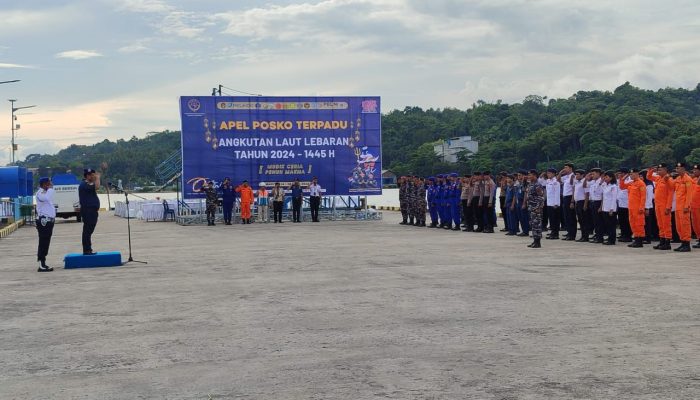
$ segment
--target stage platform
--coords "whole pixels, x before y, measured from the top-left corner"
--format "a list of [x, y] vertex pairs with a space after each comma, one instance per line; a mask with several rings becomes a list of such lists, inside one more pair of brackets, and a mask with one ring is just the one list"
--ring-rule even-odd
[[70, 253], [64, 256], [64, 268], [67, 269], [90, 268], [109, 267], [122, 266], [121, 253], [119, 252], [99, 252], [93, 255], [84, 255], [80, 253]]

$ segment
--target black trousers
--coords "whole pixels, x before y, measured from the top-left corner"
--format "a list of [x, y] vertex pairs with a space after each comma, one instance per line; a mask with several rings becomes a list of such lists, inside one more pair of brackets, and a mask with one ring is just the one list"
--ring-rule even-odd
[[[462, 220], [462, 224], [466, 226], [468, 228], [472, 228], [473, 230], [473, 215], [470, 219], [471, 208], [469, 199], [462, 199], [461, 202]], [[468, 224], [471, 222], [471, 225]]]
[[547, 213], [549, 221], [549, 227], [551, 235], [559, 235], [560, 222], [559, 220], [560, 210], [552, 206], [547, 206]]
[[570, 208], [573, 203], [573, 196], [563, 196], [563, 208], [562, 212], [565, 217], [565, 221], [567, 233], [567, 237], [575, 238], [577, 231], [576, 211], [575, 208]]
[[293, 212], [293, 221], [296, 222], [301, 222], [300, 220], [301, 208], [303, 200], [303, 198], [293, 198], [292, 200]]
[[320, 196], [311, 196], [310, 199], [310, 208], [312, 219], [312, 221], [317, 222], [318, 220], [318, 216], [320, 205], [320, 200], [321, 200]]
[[95, 229], [96, 225], [98, 221], [98, 208], [81, 208], [81, 218], [83, 223], [82, 238], [82, 245], [84, 253], [88, 252], [92, 252], [92, 244], [91, 237]]
[[618, 212], [617, 214], [621, 237], [626, 238], [631, 238], [632, 234], [631, 227], [629, 221], [629, 208], [618, 208]]
[[273, 201], [273, 212], [274, 222], [282, 222], [283, 202], [281, 201]]
[[595, 239], [599, 241], [603, 239], [604, 232], [605, 230], [605, 226], [602, 214], [599, 211], [602, 201], [593, 201], [589, 202], [589, 211], [591, 218], [593, 229], [591, 233], [594, 231], [595, 235], [594, 234]]
[[37, 261], [45, 261], [48, 253], [54, 226], [54, 222], [47, 222], [45, 226], [40, 223], [40, 219], [37, 219], [36, 223], [36, 227], [38, 232], [38, 242]]
[[582, 238], [588, 239], [592, 231], [591, 215], [588, 210], [584, 210], [584, 200], [576, 201], [575, 207], [575, 211], [579, 225], [581, 230]]
[[472, 197], [471, 202], [471, 212], [468, 216], [468, 221], [467, 225], [472, 227], [476, 224], [478, 230], [483, 230], [484, 226], [483, 210], [481, 206], [479, 206], [479, 197]]
[[649, 215], [645, 217], [645, 222], [646, 240], [658, 240], [659, 236], [659, 231], [658, 224], [656, 219], [656, 215], [655, 208], [652, 208], [647, 211], [649, 211]]
[[496, 223], [494, 209], [494, 205], [489, 206], [490, 197], [484, 197], [482, 201], [482, 207], [483, 214], [481, 218], [484, 222], [484, 229], [492, 230]]
[[617, 213], [612, 212], [611, 216], [609, 212], [603, 212], [601, 213], [605, 228], [605, 233], [608, 237], [608, 241], [612, 243], [616, 243]]

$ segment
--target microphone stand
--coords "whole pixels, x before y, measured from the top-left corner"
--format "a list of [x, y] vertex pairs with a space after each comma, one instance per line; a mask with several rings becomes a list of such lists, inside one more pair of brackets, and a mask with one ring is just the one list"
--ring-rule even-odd
[[[132, 256], [131, 232], [130, 227], [130, 220], [129, 195], [128, 191], [121, 188], [117, 186], [110, 182], [108, 186], [125, 195], [125, 200], [127, 211], [127, 220], [128, 238], [128, 242], [129, 256], [127, 261], [122, 264], [131, 263], [129, 262], [134, 262], [143, 264], [147, 264], [147, 262], [143, 261], [134, 260]], [[131, 194], [134, 196], [145, 200], [145, 198]]]

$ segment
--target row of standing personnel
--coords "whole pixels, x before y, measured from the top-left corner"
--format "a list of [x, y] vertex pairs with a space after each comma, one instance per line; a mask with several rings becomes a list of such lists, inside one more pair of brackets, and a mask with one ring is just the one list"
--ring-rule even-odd
[[[430, 226], [458, 230], [461, 222], [462, 230], [492, 233], [496, 217], [494, 208], [497, 185], [501, 189], [498, 198], [505, 225], [504, 231], [510, 236], [530, 236], [532, 231], [546, 229], [549, 222], [550, 232], [546, 239], [559, 239], [560, 226], [565, 233], [562, 240], [608, 244], [615, 244], [617, 240], [630, 243], [630, 247], [641, 247], [653, 237], [658, 237], [659, 243], [654, 249], [669, 250], [672, 238], [677, 237], [682, 245], [674, 250], [685, 252], [690, 251], [691, 233], [700, 234], [700, 169], [695, 164], [690, 175], [685, 162], [672, 165], [659, 164], [644, 170], [635, 168], [604, 172], [597, 167], [587, 171], [574, 169], [573, 164], [567, 163], [562, 170], [550, 169], [543, 173], [521, 170], [514, 174], [500, 173], [497, 184], [488, 171], [458, 178], [456, 173], [423, 179], [415, 177], [401, 177], [399, 189], [403, 224], [425, 226], [425, 208], [421, 206], [420, 193], [424, 189], [431, 218]], [[540, 247], [539, 235], [533, 232], [534, 241], [531, 247]], [[582, 237], [576, 239], [579, 226]], [[700, 248], [700, 242], [693, 247]]]

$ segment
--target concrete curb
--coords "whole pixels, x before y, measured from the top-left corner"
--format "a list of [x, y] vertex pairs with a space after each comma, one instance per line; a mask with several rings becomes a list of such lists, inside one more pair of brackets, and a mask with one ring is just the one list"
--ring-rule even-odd
[[3, 238], [8, 236], [15, 231], [26, 222], [22, 218], [21, 220], [14, 222], [6, 227], [1, 229], [0, 230], [0, 238]]

